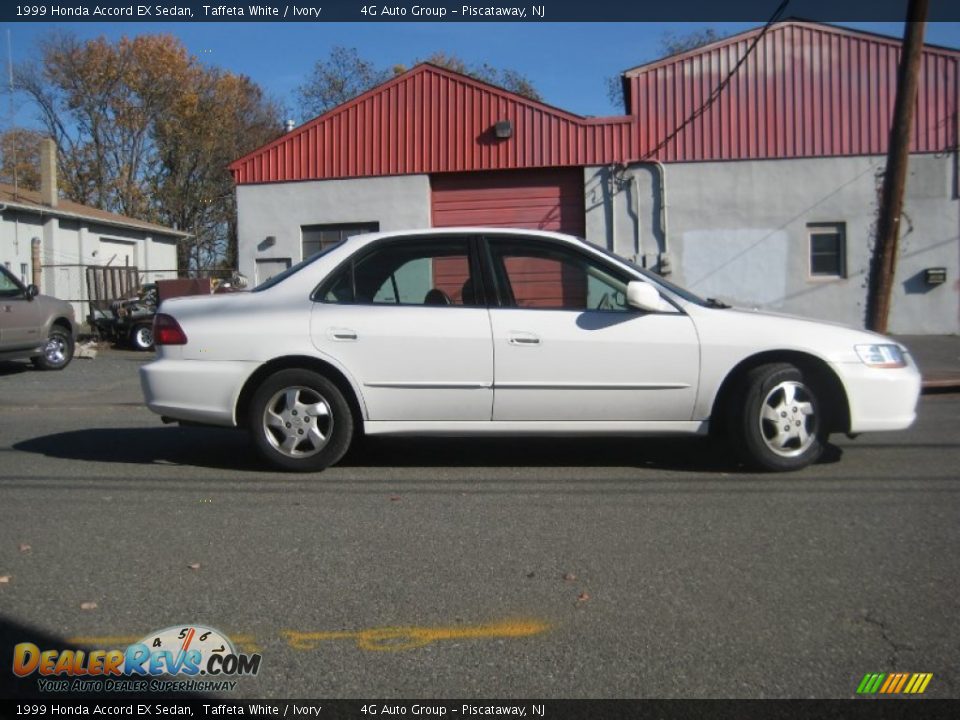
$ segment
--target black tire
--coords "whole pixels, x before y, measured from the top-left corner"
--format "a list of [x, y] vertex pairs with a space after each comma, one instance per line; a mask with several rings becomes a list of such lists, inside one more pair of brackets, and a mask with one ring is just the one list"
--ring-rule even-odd
[[52, 371], [61, 370], [67, 366], [72, 359], [74, 351], [74, 340], [72, 334], [62, 326], [54, 325], [51, 329], [41, 355], [32, 358], [33, 364], [39, 369], [46, 371]]
[[337, 386], [322, 375], [312, 371], [300, 369], [289, 369], [280, 371], [268, 377], [255, 392], [251, 400], [248, 422], [248, 426], [258, 451], [272, 465], [283, 470], [297, 472], [313, 472], [323, 470], [341, 459], [349, 447], [353, 434], [353, 418], [348, 403]]
[[144, 323], [140, 323], [132, 328], [130, 335], [130, 343], [133, 348], [140, 351], [148, 351], [154, 349], [154, 344], [152, 324]]
[[798, 367], [788, 363], [772, 363], [755, 368], [745, 374], [730, 396], [727, 423], [729, 436], [742, 460], [749, 466], [758, 470], [777, 472], [798, 470], [816, 462], [823, 452], [828, 437], [826, 420], [816, 386]]

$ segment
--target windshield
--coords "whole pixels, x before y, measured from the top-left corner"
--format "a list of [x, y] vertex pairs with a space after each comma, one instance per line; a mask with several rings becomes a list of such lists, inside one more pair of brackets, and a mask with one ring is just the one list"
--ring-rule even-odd
[[592, 248], [602, 253], [607, 256], [627, 265], [654, 283], [663, 287], [672, 293], [686, 301], [705, 307], [711, 307], [715, 304], [709, 300], [704, 299], [692, 292], [669, 281], [663, 277], [646, 269], [640, 267], [634, 263], [602, 247], [595, 245], [584, 240]]
[[316, 261], [340, 245], [342, 241], [328, 245], [321, 250], [298, 263], [269, 278], [255, 287], [251, 292], [257, 292], [265, 290], [275, 286], [283, 281]]
[[24, 289], [20, 283], [16, 280], [15, 276], [4, 267], [0, 265], [0, 297], [17, 297], [23, 294]]

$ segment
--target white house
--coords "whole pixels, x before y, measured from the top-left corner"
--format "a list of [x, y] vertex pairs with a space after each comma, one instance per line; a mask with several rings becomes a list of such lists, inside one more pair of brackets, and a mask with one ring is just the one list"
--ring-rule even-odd
[[[177, 242], [189, 234], [162, 226], [61, 199], [58, 195], [55, 171], [55, 150], [51, 141], [45, 141], [41, 153], [41, 191], [32, 191], [0, 183], [0, 262], [25, 283], [37, 283], [42, 293], [70, 301], [73, 305], [78, 319], [86, 318], [89, 312], [85, 272], [88, 266], [136, 266], [143, 282], [177, 277]], [[35, 253], [32, 246], [37, 242], [40, 250]]]

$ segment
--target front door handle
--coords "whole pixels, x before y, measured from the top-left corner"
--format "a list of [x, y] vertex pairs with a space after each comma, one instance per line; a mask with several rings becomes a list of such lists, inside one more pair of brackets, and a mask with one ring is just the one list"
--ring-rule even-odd
[[328, 331], [328, 335], [332, 340], [341, 341], [355, 341], [358, 339], [358, 335], [355, 330], [348, 328], [330, 328]]
[[512, 345], [521, 346], [535, 346], [540, 344], [540, 338], [533, 333], [529, 332], [514, 331], [508, 334], [508, 343]]

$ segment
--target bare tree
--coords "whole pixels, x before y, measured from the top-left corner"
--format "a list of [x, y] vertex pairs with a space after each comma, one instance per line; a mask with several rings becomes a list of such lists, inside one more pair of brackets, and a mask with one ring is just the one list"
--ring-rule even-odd
[[[389, 70], [376, 67], [373, 63], [360, 57], [357, 49], [338, 46], [332, 49], [328, 57], [317, 61], [309, 77], [299, 88], [300, 108], [306, 118], [321, 114], [406, 71], [408, 67], [403, 64], [393, 65]], [[413, 65], [423, 62], [428, 62], [497, 86], [534, 100], [542, 99], [531, 81], [517, 70], [497, 68], [487, 63], [471, 64], [456, 55], [437, 51], [425, 59], [414, 61]]]
[[[702, 29], [679, 35], [672, 32], [666, 32], [661, 35], [659, 46], [661, 58], [695, 49], [720, 40], [727, 36], [708, 26]], [[608, 100], [615, 106], [624, 107], [624, 100], [622, 80], [622, 75], [616, 75], [606, 78]]]
[[698, 48], [720, 40], [727, 36], [710, 27], [679, 35], [672, 32], [666, 32], [661, 36], [660, 47], [663, 56], [667, 56], [677, 54]]
[[330, 52], [327, 58], [316, 62], [307, 81], [298, 88], [301, 110], [305, 117], [318, 115], [361, 94], [367, 90], [389, 79], [392, 75], [389, 71], [377, 68], [372, 62], [362, 59], [356, 49], [336, 45]]

